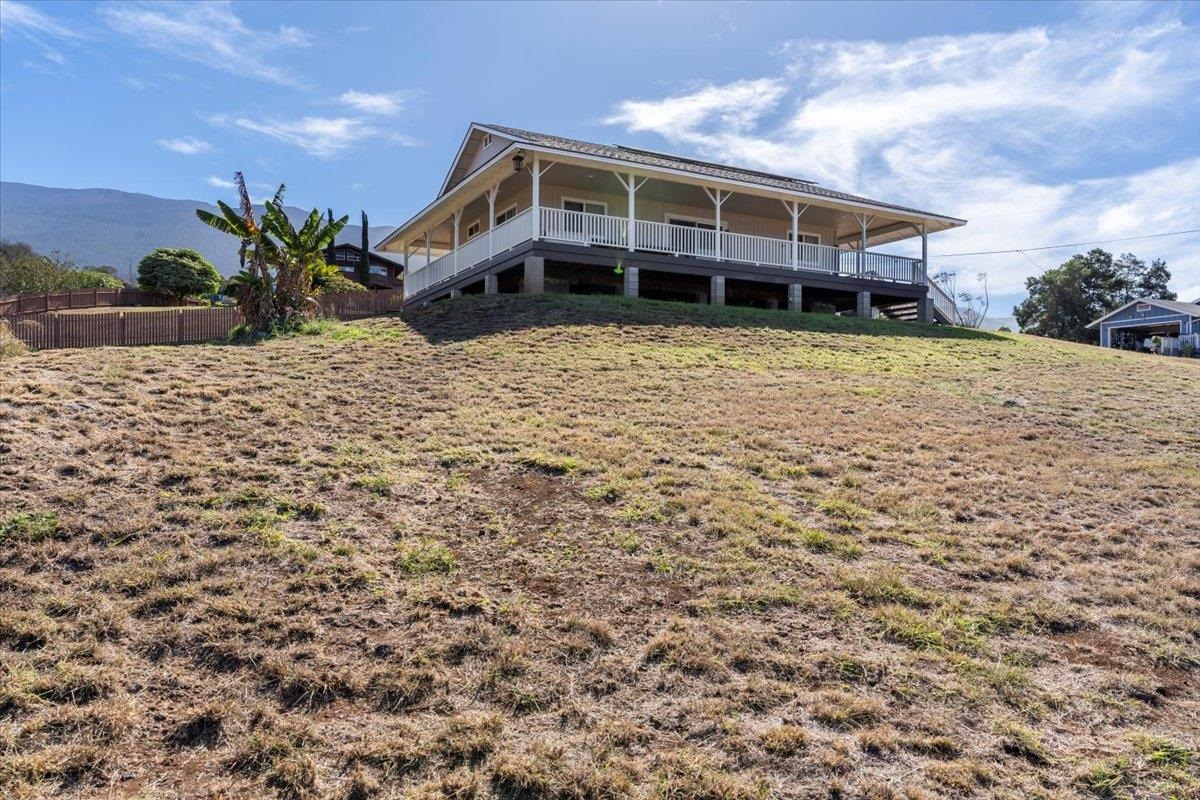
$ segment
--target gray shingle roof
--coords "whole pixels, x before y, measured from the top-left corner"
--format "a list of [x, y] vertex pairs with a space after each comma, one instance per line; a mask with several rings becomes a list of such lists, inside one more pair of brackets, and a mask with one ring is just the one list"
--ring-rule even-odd
[[1089, 328], [1096, 326], [1127, 308], [1138, 303], [1148, 303], [1175, 313], [1184, 314], [1193, 317], [1200, 317], [1200, 303], [1194, 303], [1156, 299], [1157, 298], [1138, 298], [1108, 312], [1085, 326]]
[[654, 167], [678, 170], [720, 179], [732, 180], [844, 201], [862, 203], [912, 213], [935, 216], [945, 216], [830, 189], [807, 180], [725, 165], [618, 145], [605, 145], [499, 125], [478, 123], [484, 127], [521, 142], [584, 155], [590, 155]]
[[1200, 316], [1200, 306], [1195, 303], [1191, 303], [1179, 301], [1152, 299], [1140, 299], [1134, 302], [1146, 302], [1180, 313], [1195, 316]]

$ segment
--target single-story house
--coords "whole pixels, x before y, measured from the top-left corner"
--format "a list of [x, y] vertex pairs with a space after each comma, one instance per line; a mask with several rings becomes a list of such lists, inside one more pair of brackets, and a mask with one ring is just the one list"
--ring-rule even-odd
[[1176, 353], [1190, 343], [1194, 351], [1200, 351], [1200, 302], [1185, 302], [1152, 298], [1142, 298], [1133, 300], [1089, 323], [1087, 327], [1091, 329], [1099, 329], [1100, 346], [1139, 350], [1149, 349], [1148, 345], [1156, 335], [1160, 339], [1162, 353]]
[[[834, 190], [812, 181], [620, 145], [604, 145], [498, 125], [471, 123], [435, 199], [380, 242], [376, 249], [397, 255], [405, 266], [405, 305], [422, 304], [467, 293], [604, 293], [709, 303], [914, 319], [956, 324], [961, 321], [953, 298], [927, 277], [927, 235], [965, 225], [966, 220]], [[919, 257], [878, 252], [876, 247], [919, 236]]]
[[[404, 267], [401, 262], [374, 252], [370, 252], [368, 289], [393, 289], [401, 286]], [[335, 245], [333, 249], [334, 263], [347, 278], [358, 281], [358, 268], [362, 261], [362, 248], [349, 242]]]

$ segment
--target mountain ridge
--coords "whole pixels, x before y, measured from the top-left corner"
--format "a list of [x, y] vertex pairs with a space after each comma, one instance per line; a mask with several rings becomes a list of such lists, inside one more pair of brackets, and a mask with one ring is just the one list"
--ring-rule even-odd
[[[201, 223], [194, 214], [197, 207], [217, 212], [216, 204], [198, 200], [164, 198], [149, 194], [97, 187], [79, 189], [51, 187], [3, 180], [0, 184], [0, 238], [27, 243], [39, 252], [48, 253], [55, 250], [80, 266], [113, 265], [125, 279], [143, 256], [157, 247], [191, 247], [202, 253], [225, 276], [238, 271], [237, 242], [230, 237]], [[337, 243], [360, 243], [360, 225], [348, 225], [337, 238]], [[373, 243], [390, 233], [394, 225], [371, 225], [369, 235]], [[301, 219], [311, 211], [294, 206], [285, 206], [290, 218]]]

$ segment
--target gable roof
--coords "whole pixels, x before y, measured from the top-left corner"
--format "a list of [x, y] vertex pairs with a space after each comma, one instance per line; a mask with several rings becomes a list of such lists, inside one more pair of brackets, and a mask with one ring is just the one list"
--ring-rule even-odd
[[[399, 269], [403, 269], [403, 263], [387, 255], [372, 249], [370, 253], [370, 257], [371, 261], [380, 262], [395, 267]], [[333, 245], [335, 250], [343, 249], [352, 251], [361, 257], [362, 250], [360, 246], [348, 242], [344, 242]]]
[[1111, 317], [1132, 306], [1139, 303], [1146, 303], [1163, 309], [1175, 314], [1181, 314], [1200, 319], [1200, 304], [1152, 298], [1137, 298], [1111, 311], [1091, 322], [1086, 327], [1091, 328], [1098, 325]]
[[[827, 188], [808, 180], [620, 145], [606, 145], [500, 125], [473, 123], [471, 127], [498, 134], [517, 142], [582, 155], [611, 159], [644, 166], [670, 169], [725, 180], [730, 180], [837, 200], [864, 204], [915, 214], [941, 217], [965, 224], [965, 220], [908, 207], [884, 202]], [[452, 187], [444, 186], [443, 193]]]

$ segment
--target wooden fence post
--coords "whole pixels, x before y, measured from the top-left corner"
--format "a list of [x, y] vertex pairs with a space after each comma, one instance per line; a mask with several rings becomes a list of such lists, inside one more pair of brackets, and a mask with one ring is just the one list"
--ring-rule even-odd
[[184, 328], [183, 309], [179, 309], [177, 316], [176, 339], [176, 343], [182, 342], [184, 339]]
[[119, 341], [122, 346], [128, 345], [127, 336], [127, 331], [126, 316], [123, 311], [118, 313], [118, 319]]
[[52, 330], [52, 347], [56, 348], [60, 347], [59, 315], [55, 313], [51, 316]]

